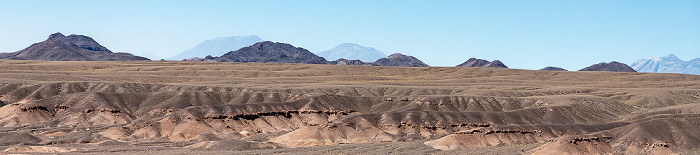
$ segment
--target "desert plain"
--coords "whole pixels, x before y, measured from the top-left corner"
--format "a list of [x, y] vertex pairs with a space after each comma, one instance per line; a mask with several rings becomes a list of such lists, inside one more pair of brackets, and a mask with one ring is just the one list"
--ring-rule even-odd
[[0, 60], [0, 152], [7, 154], [61, 153], [70, 154], [700, 154], [700, 76], [683, 74], [545, 71], [467, 67], [395, 67], [262, 63], [183, 62], [171, 61], [54, 61]]

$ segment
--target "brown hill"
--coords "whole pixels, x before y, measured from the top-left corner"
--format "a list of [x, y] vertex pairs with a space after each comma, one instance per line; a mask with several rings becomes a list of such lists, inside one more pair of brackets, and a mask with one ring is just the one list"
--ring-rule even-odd
[[360, 60], [349, 60], [341, 58], [330, 62], [329, 62], [330, 64], [343, 65], [371, 65], [371, 63], [364, 62]]
[[94, 153], [133, 152], [167, 154], [185, 153], [204, 154], [239, 153], [243, 154], [304, 153], [358, 154], [370, 152], [378, 154], [397, 153], [449, 153], [516, 154], [529, 153], [614, 154], [671, 153], [698, 154], [700, 135], [695, 129], [700, 123], [697, 118], [700, 113], [700, 76], [676, 74], [603, 72], [558, 72], [466, 67], [394, 67], [261, 63], [171, 62], [138, 61], [134, 62], [81, 62], [2, 60], [0, 64], [0, 99], [5, 105], [0, 108], [0, 133], [2, 153], [39, 153], [43, 152]]
[[508, 68], [507, 66], [500, 61], [499, 60], [495, 60], [491, 62], [481, 59], [471, 58], [461, 64], [456, 66], [457, 67], [485, 67], [504, 68]]
[[559, 67], [555, 67], [549, 66], [550, 67], [546, 67], [539, 70], [548, 71], [569, 71], [567, 70]]
[[49, 39], [51, 39], [58, 40], [66, 44], [93, 51], [105, 51], [110, 53], [112, 52], [105, 47], [101, 45], [93, 39], [91, 37], [80, 35], [74, 35], [64, 36], [63, 34], [59, 33], [55, 33], [51, 35], [50, 34]]
[[138, 60], [150, 60], [146, 58], [137, 56], [127, 53], [114, 53], [99, 44], [89, 37], [80, 35], [75, 35], [65, 36], [60, 33], [56, 33], [49, 36], [49, 38], [45, 41], [33, 44], [27, 48], [17, 52], [0, 54], [0, 59], [31, 60], [67, 61], [115, 61]]
[[400, 53], [395, 53], [390, 55], [386, 58], [382, 58], [377, 60], [370, 65], [375, 66], [394, 66], [413, 67], [427, 67], [429, 66], [418, 59], [412, 56], [404, 55]]
[[248, 47], [244, 47], [238, 50], [229, 52], [219, 57], [214, 58], [215, 61], [224, 62], [259, 62], [284, 63], [296, 63], [319, 64], [326, 64], [328, 63], [325, 59], [314, 54], [303, 48], [295, 47], [289, 44], [275, 42], [265, 41], [256, 43]]
[[609, 63], [602, 62], [602, 63], [595, 64], [591, 66], [584, 68], [578, 71], [603, 71], [622, 72], [636, 72], [636, 71], [627, 65], [623, 63], [615, 62], [617, 61], [613, 61]]

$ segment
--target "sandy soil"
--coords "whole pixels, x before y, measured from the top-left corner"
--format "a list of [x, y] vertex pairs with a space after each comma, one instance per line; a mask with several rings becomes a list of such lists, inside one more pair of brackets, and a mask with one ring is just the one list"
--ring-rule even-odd
[[698, 154], [700, 146], [700, 92], [700, 76], [679, 74], [537, 71], [493, 68], [447, 67], [389, 67], [259, 63], [174, 62], [149, 61], [94, 62], [0, 60], [0, 153], [166, 154], [439, 154]]

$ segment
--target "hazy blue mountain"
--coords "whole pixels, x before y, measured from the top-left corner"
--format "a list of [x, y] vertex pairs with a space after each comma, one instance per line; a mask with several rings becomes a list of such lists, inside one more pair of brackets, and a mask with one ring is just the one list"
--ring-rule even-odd
[[230, 51], [234, 51], [239, 49], [245, 47], [252, 45], [258, 42], [264, 41], [258, 37], [254, 35], [249, 36], [243, 36], [223, 37], [207, 40], [190, 49], [172, 57], [166, 59], [171, 60], [181, 60], [194, 57], [203, 57], [209, 55], [216, 56], [220, 56]]
[[360, 60], [366, 62], [372, 62], [377, 60], [383, 58], [387, 57], [387, 55], [371, 47], [364, 47], [357, 44], [349, 43], [343, 43], [330, 50], [317, 53], [317, 55], [321, 56], [328, 60], [344, 59], [351, 60]]
[[700, 75], [700, 57], [689, 61], [684, 61], [677, 58], [674, 54], [670, 54], [663, 57], [652, 57], [648, 59], [642, 59], [635, 62], [630, 66], [634, 69], [639, 72], [660, 73], [672, 73], [693, 74]]

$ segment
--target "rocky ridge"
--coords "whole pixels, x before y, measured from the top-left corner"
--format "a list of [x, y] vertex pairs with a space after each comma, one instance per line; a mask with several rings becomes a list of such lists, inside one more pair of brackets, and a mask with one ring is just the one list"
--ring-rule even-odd
[[364, 62], [360, 60], [352, 60], [342, 59], [342, 58], [330, 62], [330, 64], [343, 65], [370, 65], [373, 63]]
[[482, 59], [470, 58], [465, 62], [456, 66], [457, 67], [485, 67], [504, 68], [508, 68], [507, 66], [500, 61], [499, 60], [495, 60], [491, 62]]
[[602, 71], [621, 72], [636, 72], [636, 71], [627, 65], [623, 63], [615, 62], [617, 61], [613, 61], [609, 63], [602, 62], [602, 63], [595, 64], [591, 66], [578, 70], [580, 71]]
[[273, 63], [295, 63], [318, 64], [326, 64], [328, 63], [325, 59], [314, 54], [303, 48], [295, 47], [289, 44], [269, 41], [265, 41], [263, 42], [259, 42], [247, 47], [244, 47], [238, 50], [229, 52], [219, 57], [215, 57], [213, 60], [220, 62], [250, 62]]
[[1, 59], [32, 60], [63, 61], [116, 61], [139, 60], [149, 60], [148, 58], [137, 56], [127, 53], [113, 53], [108, 49], [98, 43], [89, 37], [81, 35], [73, 35], [65, 36], [59, 32], [54, 34], [50, 35], [48, 39], [42, 42], [36, 43], [24, 49], [17, 52], [0, 54]]
[[389, 57], [379, 59], [371, 64], [373, 66], [395, 66], [414, 67], [428, 67], [430, 66], [424, 63], [420, 60], [412, 56], [404, 55], [400, 53], [395, 53], [388, 56]]
[[546, 67], [539, 70], [550, 71], [569, 71], [567, 70], [559, 67], [555, 67], [549, 66], [550, 67]]

